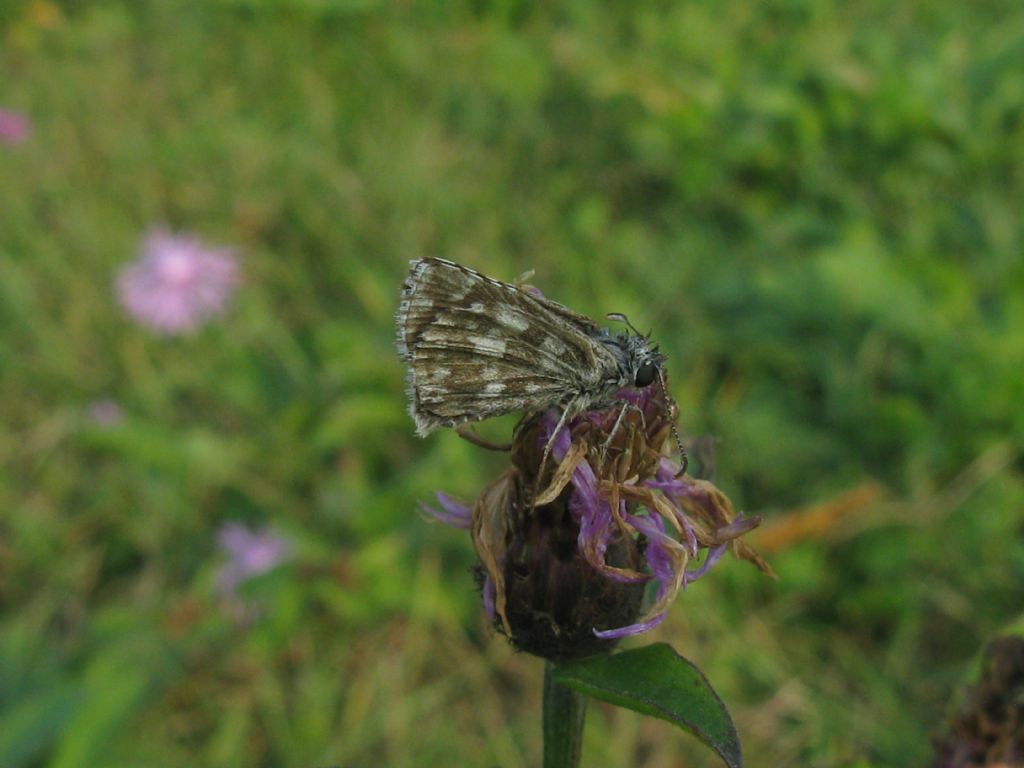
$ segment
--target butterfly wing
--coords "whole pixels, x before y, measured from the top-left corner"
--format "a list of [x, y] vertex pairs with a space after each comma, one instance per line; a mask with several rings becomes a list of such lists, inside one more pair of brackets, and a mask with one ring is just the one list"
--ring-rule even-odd
[[618, 374], [615, 360], [598, 339], [604, 332], [589, 319], [520, 287], [488, 278], [475, 271], [441, 259], [415, 260], [404, 284], [397, 317], [398, 351], [409, 368], [409, 409], [421, 436], [438, 427], [479, 420], [523, 409], [537, 410], [571, 400]]

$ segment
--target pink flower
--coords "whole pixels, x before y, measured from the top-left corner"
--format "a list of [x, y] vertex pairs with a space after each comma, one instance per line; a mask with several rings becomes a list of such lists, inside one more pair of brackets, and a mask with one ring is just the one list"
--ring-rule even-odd
[[146, 237], [140, 258], [122, 269], [117, 280], [117, 290], [120, 302], [125, 309], [136, 321], [158, 332], [171, 335], [193, 332], [208, 319], [223, 312], [239, 280], [238, 264], [232, 250], [227, 248], [209, 248], [198, 239], [157, 230]]
[[0, 143], [14, 146], [23, 142], [30, 136], [32, 126], [30, 119], [22, 113], [7, 109], [0, 108]]
[[95, 424], [102, 427], [110, 427], [120, 425], [124, 420], [124, 412], [122, 406], [115, 400], [109, 398], [94, 401], [89, 404], [87, 408], [88, 415]]
[[268, 529], [251, 531], [240, 523], [232, 522], [224, 524], [218, 535], [219, 545], [228, 556], [228, 560], [221, 569], [217, 578], [218, 591], [225, 597], [234, 597], [238, 586], [249, 579], [267, 572], [289, 559], [292, 553], [292, 547], [289, 541]]

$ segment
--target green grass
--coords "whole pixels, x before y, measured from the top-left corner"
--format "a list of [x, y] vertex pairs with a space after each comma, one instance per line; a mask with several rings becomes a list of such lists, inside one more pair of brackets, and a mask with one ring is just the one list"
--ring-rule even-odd
[[[652, 332], [666, 353], [686, 433], [719, 435], [718, 483], [742, 509], [772, 521], [870, 480], [884, 485], [886, 497], [822, 536], [796, 541], [770, 557], [782, 579], [771, 584], [746, 564], [726, 561], [688, 590], [658, 633], [703, 668], [735, 715], [750, 766], [923, 765], [952, 695], [979, 646], [1024, 605], [1024, 375], [1024, 11], [1017, 2], [705, 2], [626, 5], [574, 2], [552, 11], [521, 4], [282, 0], [100, 2], [16, 0], [0, 9], [0, 104], [32, 115], [33, 139], [0, 152], [0, 744], [10, 766], [532, 766], [539, 760], [541, 666], [485, 632], [469, 574], [469, 537], [425, 522], [414, 505], [438, 488], [470, 499], [503, 465], [447, 432], [418, 441], [404, 412], [403, 371], [391, 346], [396, 295], [409, 258], [442, 255], [507, 280], [531, 268], [544, 293], [594, 317], [617, 310]], [[150, 227], [161, 224], [239, 248], [246, 280], [229, 315], [193, 337], [163, 340], [131, 324], [113, 300], [113, 279]], [[297, 542], [296, 562], [254, 588], [267, 606], [260, 622], [239, 630], [214, 600], [218, 526], [229, 519], [271, 525]], [[585, 738], [584, 765], [713, 765], [711, 755], [668, 725], [594, 705]], [[126, 408], [124, 425], [100, 429], [82, 415], [89, 402], [110, 396]], [[502, 440], [511, 420], [483, 427]]]

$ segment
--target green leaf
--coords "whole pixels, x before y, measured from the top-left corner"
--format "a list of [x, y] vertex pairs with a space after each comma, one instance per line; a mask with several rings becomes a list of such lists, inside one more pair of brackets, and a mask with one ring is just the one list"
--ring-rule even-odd
[[13, 768], [27, 765], [39, 758], [42, 752], [53, 744], [67, 722], [75, 712], [82, 698], [78, 684], [61, 683], [52, 689], [35, 692], [15, 704], [0, 711], [0, 755], [4, 756], [4, 765]]
[[150, 676], [153, 670], [140, 668], [128, 660], [111, 656], [100, 657], [85, 674], [82, 704], [63, 732], [58, 750], [49, 765], [53, 768], [86, 768], [107, 763], [114, 750], [114, 742], [126, 732], [130, 720], [138, 711], [151, 685]]
[[559, 664], [555, 672], [556, 682], [613, 704], [668, 721], [692, 733], [719, 754], [730, 768], [742, 768], [741, 748], [735, 727], [723, 703], [700, 670], [689, 661], [676, 653], [668, 644], [659, 643], [634, 650]]

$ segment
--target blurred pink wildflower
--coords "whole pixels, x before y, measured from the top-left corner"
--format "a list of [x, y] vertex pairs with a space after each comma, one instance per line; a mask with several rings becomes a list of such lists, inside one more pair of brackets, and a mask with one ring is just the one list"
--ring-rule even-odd
[[161, 333], [172, 335], [193, 332], [208, 319], [223, 312], [239, 280], [238, 264], [232, 250], [227, 248], [210, 248], [196, 238], [157, 230], [146, 236], [139, 259], [123, 268], [117, 278], [117, 290], [120, 302], [125, 309], [136, 321]]
[[94, 423], [100, 426], [107, 427], [117, 426], [124, 421], [124, 412], [122, 406], [115, 400], [108, 398], [92, 401], [87, 408], [88, 415]]
[[269, 529], [252, 531], [236, 521], [224, 524], [218, 534], [219, 545], [228, 557], [227, 561], [221, 568], [217, 577], [217, 588], [223, 597], [233, 598], [237, 597], [237, 588], [247, 580], [265, 573], [290, 559], [292, 552], [291, 542]]
[[12, 110], [0, 108], [0, 143], [13, 146], [25, 142], [31, 133], [32, 124], [29, 118], [22, 113]]

